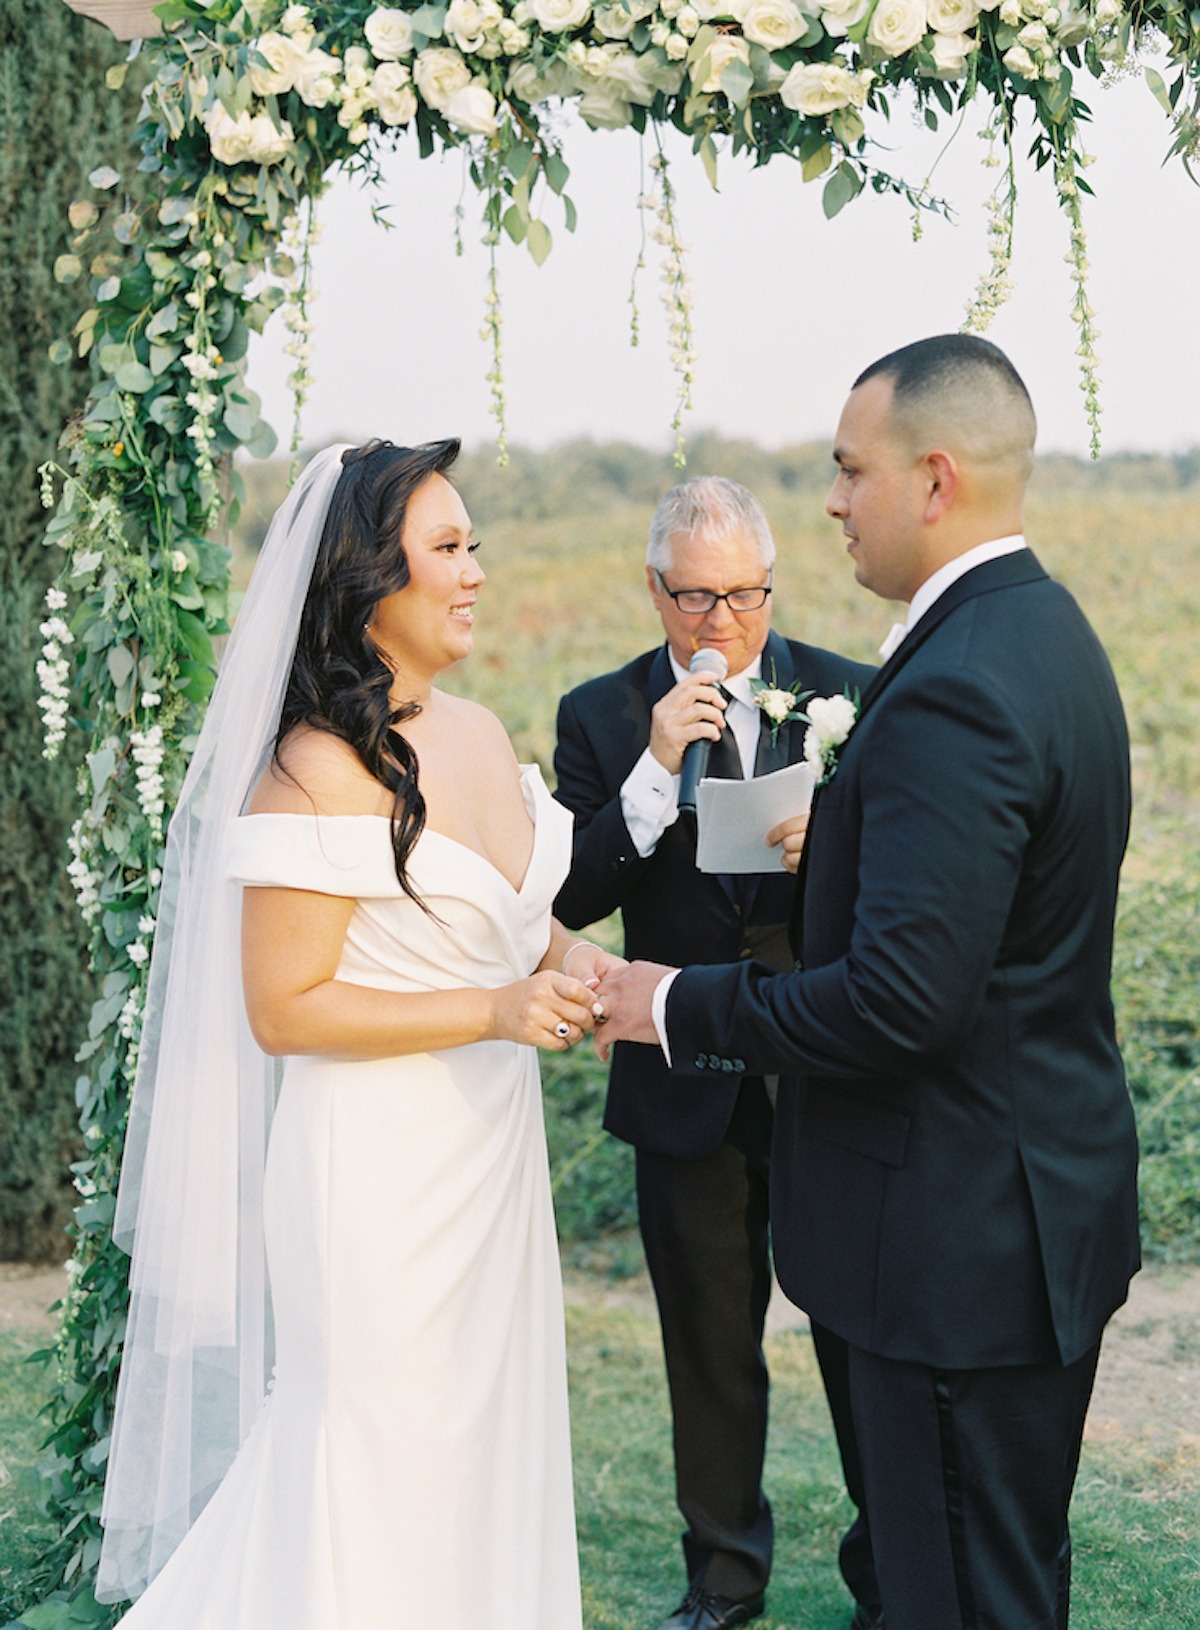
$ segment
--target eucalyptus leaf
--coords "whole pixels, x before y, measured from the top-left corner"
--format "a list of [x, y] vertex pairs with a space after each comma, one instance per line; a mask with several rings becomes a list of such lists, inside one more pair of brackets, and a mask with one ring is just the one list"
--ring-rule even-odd
[[749, 65], [737, 59], [731, 59], [722, 68], [720, 74], [720, 84], [723, 91], [734, 106], [741, 107], [746, 103], [754, 84], [754, 75]]
[[179, 308], [174, 300], [168, 302], [157, 310], [148, 322], [146, 329], [147, 338], [151, 340], [159, 339], [164, 335], [173, 333], [179, 322]]
[[149, 367], [139, 361], [132, 360], [124, 363], [114, 371], [114, 379], [121, 390], [137, 394], [143, 393], [151, 388], [155, 381], [155, 375]]
[[70, 361], [72, 356], [72, 348], [69, 341], [61, 338], [56, 340], [48, 347], [47, 352], [48, 359], [55, 365], [62, 365]]
[[124, 685], [136, 669], [136, 662], [132, 652], [124, 644], [110, 648], [107, 654], [107, 666], [114, 685], [120, 687]]
[[706, 135], [700, 143], [699, 152], [705, 172], [713, 191], [719, 191], [718, 182], [718, 157], [716, 148], [711, 135]]
[[116, 757], [115, 749], [111, 747], [102, 747], [89, 756], [89, 770], [93, 792], [99, 792], [111, 778], [115, 769]]
[[54, 263], [53, 275], [56, 281], [62, 284], [68, 284], [77, 280], [83, 271], [83, 264], [80, 258], [74, 254], [62, 254], [57, 257]]
[[550, 188], [557, 194], [562, 193], [571, 173], [560, 151], [552, 149], [543, 154], [542, 167]]
[[501, 224], [503, 228], [513, 242], [519, 244], [523, 242], [526, 236], [528, 228], [527, 216], [520, 210], [516, 204], [511, 204], [503, 215]]
[[87, 230], [96, 223], [99, 218], [99, 210], [93, 201], [86, 199], [73, 201], [68, 209], [68, 219], [73, 230], [80, 231]]
[[98, 168], [90, 173], [88, 179], [90, 184], [99, 190], [109, 190], [117, 185], [120, 180], [120, 173], [110, 166], [105, 165]]
[[101, 283], [96, 292], [96, 297], [99, 302], [104, 303], [116, 300], [121, 292], [121, 278], [115, 275], [105, 278]]
[[533, 219], [529, 222], [527, 241], [529, 252], [537, 265], [542, 265], [552, 249], [552, 237], [550, 231], [540, 219]]

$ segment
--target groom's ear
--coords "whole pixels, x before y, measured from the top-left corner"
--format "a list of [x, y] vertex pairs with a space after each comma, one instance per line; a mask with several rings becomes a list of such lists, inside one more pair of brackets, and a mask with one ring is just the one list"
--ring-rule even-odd
[[922, 472], [926, 485], [926, 497], [924, 519], [927, 524], [934, 523], [943, 519], [959, 491], [961, 484], [961, 473], [957, 462], [952, 454], [936, 448], [927, 454], [922, 462]]

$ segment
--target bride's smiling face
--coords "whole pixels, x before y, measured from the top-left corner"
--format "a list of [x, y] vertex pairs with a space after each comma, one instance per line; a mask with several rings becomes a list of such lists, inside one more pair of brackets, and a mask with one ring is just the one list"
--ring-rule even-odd
[[478, 588], [486, 576], [475, 558], [470, 517], [457, 490], [440, 474], [432, 474], [408, 500], [401, 539], [411, 577], [403, 589], [379, 601], [369, 627], [376, 646], [401, 677], [418, 681], [429, 680], [471, 652], [473, 615]]

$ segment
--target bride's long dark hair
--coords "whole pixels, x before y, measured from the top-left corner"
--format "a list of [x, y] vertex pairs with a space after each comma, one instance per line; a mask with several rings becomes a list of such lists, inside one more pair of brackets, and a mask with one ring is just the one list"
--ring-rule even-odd
[[424, 908], [407, 875], [406, 862], [426, 822], [425, 802], [418, 785], [418, 758], [398, 727], [420, 711], [416, 700], [393, 707], [389, 693], [395, 676], [367, 631], [380, 601], [406, 587], [411, 576], [401, 534], [410, 497], [431, 475], [449, 470], [460, 450], [459, 439], [447, 439], [407, 449], [379, 439], [346, 452], [316, 556], [274, 746], [274, 761], [287, 774], [279, 755], [285, 739], [300, 723], [326, 731], [348, 742], [371, 775], [394, 793], [391, 830], [397, 880], [407, 895]]

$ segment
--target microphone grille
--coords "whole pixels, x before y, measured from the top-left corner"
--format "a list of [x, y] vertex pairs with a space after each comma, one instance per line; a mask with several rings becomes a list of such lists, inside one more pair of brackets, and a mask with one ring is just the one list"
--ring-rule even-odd
[[694, 674], [702, 671], [715, 673], [719, 682], [728, 675], [728, 662], [721, 652], [708, 648], [703, 648], [695, 652], [689, 663], [689, 672]]

